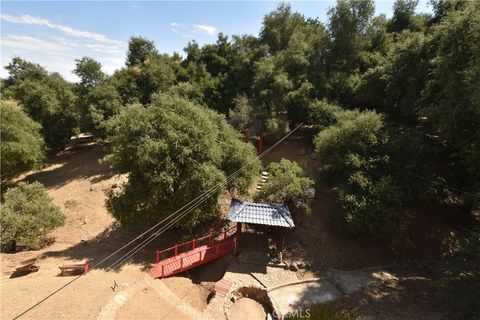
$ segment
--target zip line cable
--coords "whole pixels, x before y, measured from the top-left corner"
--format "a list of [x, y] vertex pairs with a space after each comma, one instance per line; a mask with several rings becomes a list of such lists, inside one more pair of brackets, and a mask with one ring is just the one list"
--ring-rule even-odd
[[[143, 248], [160, 235], [170, 228], [183, 217], [205, 201], [222, 187], [230, 182], [235, 178], [244, 170], [253, 164], [252, 162], [238, 169], [228, 177], [224, 182], [209, 189], [159, 222], [127, 243], [92, 266], [90, 270], [96, 267], [144, 236], [166, 221], [187, 208], [188, 208], [186, 212], [180, 214], [158, 230], [141, 242], [142, 246], [137, 245], [137, 246], [126, 253], [107, 268], [108, 269], [115, 265], [116, 268], [121, 265], [137, 252]], [[24, 311], [13, 318], [15, 320], [21, 317], [36, 307], [80, 278], [83, 275], [79, 275], [60, 287]], [[304, 124], [302, 123], [278, 141], [273, 145], [256, 157], [260, 159], [301, 127]]]
[[430, 182], [438, 186], [440, 186], [445, 188], [451, 191], [464, 194], [475, 198], [480, 198], [480, 195], [469, 192], [449, 185], [445, 182], [438, 180], [434, 180], [421, 175], [412, 171], [408, 169], [406, 169], [406, 166], [401, 164], [397, 162], [392, 162], [393, 166], [394, 166], [399, 170], [401, 170], [412, 176], [422, 180]]
[[445, 188], [458, 193], [462, 193], [469, 196], [477, 198], [480, 198], [480, 196], [454, 187], [448, 185], [443, 182], [437, 180], [437, 181], [424, 177], [413, 172], [408, 170], [406, 170], [407, 173], [420, 179], [430, 182], [439, 186], [443, 186]]
[[[220, 187], [227, 183], [224, 182], [219, 185], [219, 187], [212, 191], [204, 198], [199, 201], [193, 206], [184, 212], [180, 214], [174, 218], [170, 221], [166, 223], [166, 225], [162, 227], [140, 243], [116, 261], [105, 269], [114, 269], [120, 265], [124, 262], [130, 257], [156, 238], [163, 233], [177, 222], [182, 218], [195, 209], [200, 205], [212, 195], [220, 189]], [[136, 251], [132, 253], [135, 249]], [[120, 262], [120, 260], [124, 260]]]
[[[254, 162], [250, 162], [236, 171], [225, 181], [216, 186], [209, 196], [199, 200], [197, 204], [190, 208], [185, 212], [176, 217], [166, 225], [143, 241], [123, 256], [110, 265], [107, 269], [112, 268], [116, 268], [128, 260], [132, 256], [137, 252], [142, 249], [156, 238], [167, 230], [186, 215], [197, 207], [206, 200], [223, 186], [229, 183], [228, 179], [233, 180], [237, 176], [244, 170], [251, 166]], [[272, 150], [292, 134], [303, 125], [301, 124], [269, 148], [256, 157], [259, 159]], [[236, 175], [233, 177], [231, 176]]]

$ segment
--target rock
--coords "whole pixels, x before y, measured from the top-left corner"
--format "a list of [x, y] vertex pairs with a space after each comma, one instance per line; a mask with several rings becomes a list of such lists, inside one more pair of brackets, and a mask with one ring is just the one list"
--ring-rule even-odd
[[91, 192], [96, 190], [96, 186], [95, 185], [91, 185], [90, 188], [90, 190]]
[[289, 263], [285, 261], [285, 265], [284, 268], [285, 270], [289, 270], [290, 268], [290, 264]]
[[113, 184], [112, 182], [111, 188], [114, 189], [118, 187], [118, 184], [114, 182]]
[[304, 268], [307, 270], [311, 269], [311, 264], [309, 262], [305, 262], [304, 264]]
[[290, 266], [290, 270], [293, 271], [298, 271], [299, 269], [299, 268], [296, 262], [293, 262]]
[[303, 262], [302, 261], [298, 261], [300, 262], [297, 262], [297, 265], [299, 269], [304, 269], [304, 265], [305, 266]]

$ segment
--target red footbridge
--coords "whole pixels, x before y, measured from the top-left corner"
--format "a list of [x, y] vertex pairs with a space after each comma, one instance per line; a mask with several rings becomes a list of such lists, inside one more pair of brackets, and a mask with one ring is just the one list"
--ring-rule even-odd
[[227, 255], [233, 252], [235, 244], [232, 233], [235, 229], [235, 227], [216, 234], [211, 234], [207, 236], [191, 240], [160, 251], [156, 251], [156, 264], [149, 270], [149, 274], [154, 278], [162, 278], [171, 276], [207, 263]]

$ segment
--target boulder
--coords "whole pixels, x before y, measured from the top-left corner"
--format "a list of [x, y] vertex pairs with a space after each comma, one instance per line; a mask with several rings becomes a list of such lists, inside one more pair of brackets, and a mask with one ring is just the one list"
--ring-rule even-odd
[[290, 270], [293, 271], [299, 271], [299, 268], [296, 262], [293, 262], [290, 266]]

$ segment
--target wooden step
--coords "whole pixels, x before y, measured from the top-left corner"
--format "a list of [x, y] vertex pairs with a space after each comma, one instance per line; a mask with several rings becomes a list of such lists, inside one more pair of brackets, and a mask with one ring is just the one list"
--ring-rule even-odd
[[221, 298], [225, 297], [228, 292], [230, 289], [233, 283], [227, 279], [221, 279], [215, 283], [215, 295]]

